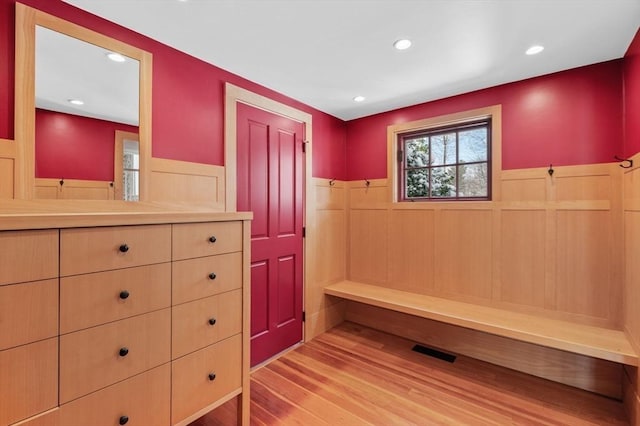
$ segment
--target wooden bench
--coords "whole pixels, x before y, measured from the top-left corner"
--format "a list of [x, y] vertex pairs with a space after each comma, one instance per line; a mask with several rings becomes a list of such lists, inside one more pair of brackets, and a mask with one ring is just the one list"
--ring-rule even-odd
[[350, 281], [343, 281], [324, 288], [325, 294], [437, 321], [543, 346], [633, 366], [638, 366], [638, 357], [623, 331], [585, 325], [460, 302]]

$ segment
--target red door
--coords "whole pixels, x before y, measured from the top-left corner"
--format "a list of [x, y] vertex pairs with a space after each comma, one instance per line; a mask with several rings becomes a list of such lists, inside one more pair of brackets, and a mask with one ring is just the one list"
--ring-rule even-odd
[[237, 109], [237, 207], [239, 211], [254, 211], [251, 235], [251, 366], [256, 365], [281, 352], [302, 340], [303, 223], [303, 156], [304, 124], [238, 102]]

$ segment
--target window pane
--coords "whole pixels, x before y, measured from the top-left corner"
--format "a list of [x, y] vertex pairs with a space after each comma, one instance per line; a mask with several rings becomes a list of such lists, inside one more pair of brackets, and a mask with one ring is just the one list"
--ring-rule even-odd
[[455, 167], [449, 166], [447, 167], [435, 167], [431, 169], [431, 197], [456, 197], [456, 184]]
[[407, 140], [405, 145], [406, 149], [406, 155], [407, 167], [425, 167], [428, 165], [429, 153], [428, 138], [421, 138], [415, 139]]
[[139, 201], [139, 171], [135, 170], [123, 170], [123, 199], [127, 201]]
[[409, 198], [420, 197], [424, 197], [428, 196], [428, 171], [423, 169], [421, 170], [410, 170], [406, 172], [406, 197]]
[[431, 161], [433, 166], [455, 164], [456, 162], [456, 134], [454, 133], [439, 135], [431, 137]]
[[459, 165], [459, 197], [484, 197], [488, 196], [487, 185], [488, 180], [487, 169], [487, 163], [481, 163], [481, 164]]
[[471, 162], [487, 161], [487, 128], [476, 128], [478, 129], [467, 130], [459, 132], [459, 163]]

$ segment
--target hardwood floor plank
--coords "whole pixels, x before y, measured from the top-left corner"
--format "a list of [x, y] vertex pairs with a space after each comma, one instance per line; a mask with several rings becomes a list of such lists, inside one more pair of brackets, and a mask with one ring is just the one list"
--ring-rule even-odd
[[[272, 414], [263, 407], [256, 403], [252, 402], [251, 405], [251, 411], [250, 424], [253, 426], [260, 426], [275, 425], [279, 423], [279, 420]], [[228, 423], [228, 425], [232, 425], [234, 423]]]
[[[363, 398], [372, 401], [376, 406], [386, 410], [392, 410], [398, 415], [404, 423], [418, 424], [426, 418], [430, 419], [436, 424], [446, 424], [455, 419], [471, 422], [478, 417], [474, 415], [474, 407], [467, 411], [460, 402], [460, 398], [454, 397], [459, 406], [453, 418], [449, 416], [449, 411], [433, 409], [433, 403], [446, 400], [452, 396], [428, 386], [420, 387], [424, 391], [432, 391], [427, 395], [422, 396], [414, 390], [419, 383], [415, 380], [404, 380], [402, 376], [390, 370], [372, 360], [368, 364], [360, 363], [354, 358], [350, 359], [338, 357], [336, 350], [331, 356], [318, 348], [319, 343], [314, 343], [306, 346], [300, 353], [306, 355], [310, 359], [321, 360], [321, 364], [312, 364], [314, 368], [324, 374], [337, 376], [337, 380], [348, 382], [353, 389], [367, 389], [367, 393], [363, 393]], [[496, 425], [503, 424], [510, 419], [503, 417], [500, 422], [487, 415], [482, 417], [487, 425]], [[432, 398], [431, 404], [423, 404], [427, 398]], [[302, 357], [301, 362], [311, 363]], [[334, 371], [339, 364], [339, 372]], [[293, 354], [293, 360], [299, 354]]]
[[[424, 403], [426, 398], [434, 405], [438, 406], [437, 411], [441, 414], [449, 413], [450, 417], [470, 423], [495, 424], [504, 424], [523, 417], [531, 424], [535, 424], [536, 415], [529, 415], [520, 408], [513, 410], [505, 409], [504, 404], [500, 402], [500, 410], [496, 410], [495, 406], [491, 407], [491, 401], [487, 399], [485, 392], [476, 394], [468, 391], [467, 383], [451, 375], [444, 377], [439, 377], [433, 369], [427, 369], [423, 371], [414, 363], [411, 369], [397, 369], [394, 363], [403, 362], [401, 358], [388, 360], [384, 359], [384, 353], [372, 353], [371, 356], [353, 358], [350, 363], [357, 368], [365, 369], [365, 373], [353, 370], [356, 375], [367, 374], [366, 370], [372, 369], [372, 366], [377, 366], [378, 374], [382, 377], [391, 375], [389, 382], [394, 386], [391, 390], [419, 404]], [[344, 353], [343, 348], [335, 347], [330, 350], [337, 354]], [[442, 365], [443, 361], [428, 359], [428, 361], [437, 363]], [[423, 355], [417, 355], [418, 363], [422, 361]], [[483, 406], [490, 404], [488, 408]]]
[[407, 424], [407, 417], [418, 419], [422, 417], [414, 411], [409, 411], [409, 407], [405, 406], [403, 410], [394, 410], [390, 408], [395, 402], [395, 397], [374, 384], [365, 382], [356, 377], [343, 373], [340, 365], [333, 369], [327, 367], [322, 361], [311, 358], [299, 353], [292, 353], [283, 362], [302, 371], [313, 370], [316, 375], [325, 376], [325, 383], [342, 398], [350, 400], [370, 411], [376, 420], [385, 424]]
[[[538, 404], [547, 404], [562, 412], [568, 412], [578, 416], [582, 415], [596, 419], [598, 424], [603, 424], [602, 419], [610, 422], [612, 417], [620, 417], [620, 402], [574, 388], [503, 368], [465, 357], [459, 357], [453, 365], [409, 351], [407, 345], [412, 346], [413, 342], [352, 324], [345, 324], [343, 328], [335, 329], [337, 337], [341, 335], [351, 341], [358, 340], [363, 344], [372, 338], [376, 347], [383, 342], [385, 350], [377, 354], [376, 357], [392, 357], [387, 361], [392, 365], [410, 369], [417, 378], [424, 380], [449, 380], [453, 377], [458, 377], [468, 382], [459, 389], [468, 389], [470, 395], [483, 395], [488, 389], [508, 397], [514, 397], [516, 405], [527, 402]], [[340, 341], [332, 333], [323, 335], [320, 341], [330, 342], [341, 349]], [[501, 398], [500, 405], [505, 401]]]
[[[604, 425], [618, 426], [628, 425], [622, 403], [577, 389], [461, 356], [451, 363], [413, 352], [414, 342], [351, 323], [344, 323], [252, 373], [251, 386], [251, 425], [357, 426], [376, 425], [386, 426], [405, 425], [469, 425], [474, 426], [497, 425], [599, 426]], [[234, 424], [235, 400], [194, 422], [191, 426], [219, 426]]]
[[274, 390], [291, 403], [299, 406], [303, 405], [305, 409], [323, 420], [329, 425], [342, 424], [361, 424], [366, 423], [360, 418], [356, 416], [349, 411], [330, 401], [318, 394], [297, 384], [299, 376], [290, 374], [284, 375], [280, 372], [276, 372], [270, 368], [265, 368], [253, 374], [252, 379], [258, 381]]
[[[523, 421], [529, 424], [564, 424], [560, 421], [543, 422], [538, 419], [539, 406], [533, 405], [523, 405], [521, 400], [516, 400], [513, 407], [510, 403], [510, 397], [502, 392], [491, 392], [483, 385], [470, 388], [468, 379], [449, 374], [441, 378], [437, 370], [422, 371], [415, 363], [412, 370], [397, 370], [394, 362], [402, 362], [402, 359], [381, 362], [383, 354], [371, 354], [374, 361], [354, 355], [346, 368], [355, 375], [366, 377], [373, 371], [377, 370], [380, 377], [387, 377], [391, 385], [390, 390], [395, 393], [419, 404], [428, 398], [432, 403], [438, 405], [438, 412], [442, 415], [448, 412], [453, 418], [474, 424], [481, 420], [483, 424], [504, 424], [510, 421]], [[331, 352], [336, 356], [345, 351], [339, 347], [332, 347]], [[315, 345], [322, 349], [323, 342], [316, 342]], [[368, 381], [375, 380], [369, 376]], [[435, 362], [441, 363], [444, 361], [436, 360]]]
[[374, 425], [380, 422], [380, 417], [371, 407], [370, 401], [363, 403], [359, 399], [355, 398], [348, 392], [342, 392], [334, 386], [334, 383], [326, 379], [319, 380], [311, 375], [305, 375], [309, 371], [303, 366], [285, 360], [281, 363], [275, 364], [268, 366], [273, 370], [280, 373], [293, 372], [298, 375], [298, 384], [312, 391], [331, 403], [340, 405], [344, 409], [351, 413], [361, 421], [356, 424], [369, 425]]

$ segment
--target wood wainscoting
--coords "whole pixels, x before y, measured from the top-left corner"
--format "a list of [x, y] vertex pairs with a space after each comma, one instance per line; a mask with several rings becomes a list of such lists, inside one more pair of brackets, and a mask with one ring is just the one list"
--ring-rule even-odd
[[15, 169], [16, 145], [13, 140], [0, 139], [0, 199], [10, 199], [14, 198], [14, 193], [15, 187], [14, 183]]
[[[392, 203], [394, 179], [347, 181], [347, 272], [348, 280], [414, 293], [580, 324], [624, 331], [629, 335], [640, 336], [640, 268], [634, 257], [640, 248], [640, 215], [638, 176], [614, 163], [555, 167], [552, 174], [545, 168], [501, 171], [493, 185], [498, 188], [492, 201]], [[496, 337], [354, 303], [348, 303], [345, 313], [347, 319], [525, 372], [548, 378], [620, 399], [623, 395], [623, 375], [621, 365], [544, 348], [533, 348], [522, 342], [506, 342]], [[637, 382], [625, 389], [637, 389]], [[637, 336], [632, 341], [638, 351]]]
[[556, 167], [551, 177], [546, 168], [502, 171], [499, 182], [501, 198], [492, 201], [391, 203], [392, 180], [352, 181], [347, 183], [348, 211], [348, 279], [410, 292], [434, 296], [608, 328], [622, 329], [623, 254], [622, 191], [622, 169], [615, 164]]
[[[149, 200], [155, 202], [213, 207], [221, 211], [224, 211], [225, 183], [225, 172], [223, 166], [217, 166], [156, 158], [152, 158], [150, 163], [151, 167], [149, 190]], [[35, 183], [34, 198], [39, 199], [110, 200], [114, 200], [115, 192], [112, 182], [69, 179], [64, 179], [61, 185], [61, 179], [50, 179], [36, 178]], [[6, 169], [8, 174], [9, 167], [1, 163], [12, 159], [1, 158], [2, 151], [0, 147], [0, 177]], [[1, 191], [5, 186], [0, 186]]]
[[[640, 252], [640, 153], [632, 158], [634, 166], [623, 170], [624, 174], [623, 186], [624, 190], [623, 196], [624, 244], [624, 290], [623, 295], [624, 317], [624, 328], [631, 342], [635, 347], [636, 351], [640, 354], [640, 263], [637, 256]], [[627, 367], [625, 378], [625, 404], [629, 416], [636, 424], [640, 424], [640, 388], [639, 369]]]
[[225, 195], [225, 167], [219, 166], [157, 158], [152, 158], [150, 164], [151, 168], [149, 190], [149, 201], [158, 202], [184, 204], [206, 205], [224, 211]]
[[114, 200], [114, 187], [112, 182], [87, 180], [69, 179], [35, 178], [35, 187], [33, 193], [35, 199], [57, 199], [80, 200]]
[[314, 228], [315, 239], [311, 242], [316, 255], [311, 263], [312, 271], [308, 271], [309, 278], [305, 284], [305, 310], [306, 314], [305, 331], [305, 340], [308, 341], [343, 321], [345, 304], [342, 300], [324, 297], [324, 287], [331, 284], [344, 280], [346, 276], [347, 245], [345, 236], [347, 235], [346, 186], [344, 181], [333, 180], [318, 178], [313, 178], [316, 199], [315, 206], [315, 223], [306, 225]]

